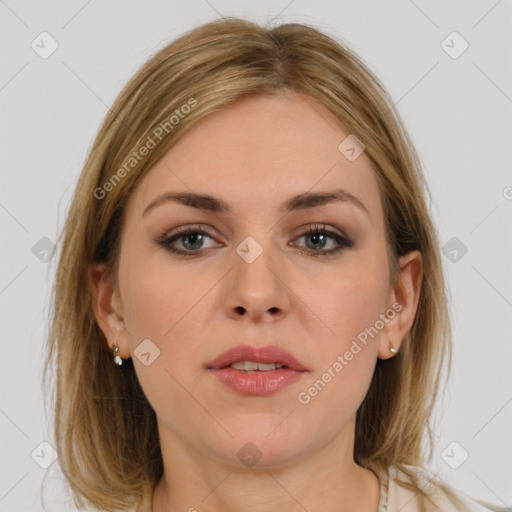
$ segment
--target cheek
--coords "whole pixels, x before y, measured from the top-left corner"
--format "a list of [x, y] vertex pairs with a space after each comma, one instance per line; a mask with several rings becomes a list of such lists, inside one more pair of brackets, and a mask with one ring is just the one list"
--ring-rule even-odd
[[339, 415], [349, 418], [357, 411], [369, 388], [377, 359], [378, 341], [383, 324], [379, 320], [381, 314], [385, 313], [386, 298], [388, 289], [386, 261], [382, 262], [370, 255], [366, 260], [361, 257], [357, 259], [357, 265], [346, 265], [322, 281], [309, 281], [309, 291], [304, 290], [314, 315], [322, 321], [324, 329], [311, 334], [317, 348], [318, 363], [314, 373], [301, 390], [305, 394], [297, 401], [308, 410], [312, 418], [318, 414], [338, 425], [344, 420]]
[[348, 344], [362, 332], [375, 324], [381, 314], [385, 312], [386, 300], [388, 291], [387, 270], [385, 266], [371, 258], [366, 263], [360, 258], [357, 265], [350, 265], [340, 266], [339, 271], [331, 273], [320, 280], [304, 280], [301, 286], [302, 290], [299, 296], [307, 298], [307, 303], [313, 316], [322, 322], [322, 338], [335, 349], [341, 349]]
[[[203, 361], [197, 357], [204, 334], [199, 336], [198, 315], [202, 300], [207, 294], [213, 280], [206, 277], [191, 282], [190, 277], [183, 272], [178, 272], [170, 265], [146, 264], [126, 261], [125, 266], [119, 268], [124, 277], [123, 302], [128, 340], [137, 377], [144, 392], [156, 414], [172, 423], [172, 411], [188, 411], [191, 417], [201, 418], [201, 410], [195, 410], [193, 401], [190, 394], [200, 377], [200, 372], [192, 371], [192, 368], [201, 368]], [[149, 352], [150, 365], [143, 364], [144, 359], [137, 357], [145, 346], [144, 352]]]
[[315, 370], [301, 388], [297, 397], [299, 407], [304, 407], [305, 412], [312, 421], [319, 417], [334, 432], [354, 417], [369, 388], [377, 359], [378, 345], [378, 336], [372, 336], [365, 329], [374, 324], [376, 315], [371, 311], [379, 311], [375, 304], [370, 304], [366, 298], [352, 296], [351, 300], [339, 300], [336, 310], [328, 320], [334, 335], [318, 337], [314, 340], [317, 346], [317, 362]]
[[[123, 303], [130, 347], [136, 369], [143, 388], [148, 387], [158, 394], [162, 392], [161, 386], [169, 392], [169, 385], [176, 388], [177, 394], [175, 398], [179, 398], [179, 385], [170, 378], [170, 374], [187, 387], [195, 385], [202, 376], [201, 370], [206, 362], [209, 341], [212, 334], [210, 322], [211, 318], [212, 300], [219, 296], [215, 293], [215, 285], [219, 284], [224, 272], [193, 270], [193, 265], [185, 269], [170, 265], [168, 261], [159, 262], [160, 258], [155, 258], [149, 263], [145, 263], [142, 258], [137, 262], [127, 260], [124, 268], [120, 266], [120, 273], [124, 273]], [[150, 339], [155, 346], [155, 352], [159, 355], [149, 367], [144, 366], [136, 357], [142, 346], [140, 341]]]
[[336, 435], [347, 425], [351, 425], [368, 391], [371, 382], [376, 361], [374, 346], [354, 345], [340, 343], [337, 351], [330, 346], [331, 350], [308, 381], [299, 389], [296, 399], [296, 409], [299, 415], [307, 419], [308, 424], [312, 431], [321, 431], [324, 438], [330, 438]]
[[139, 336], [153, 337], [161, 341], [169, 337], [180, 323], [187, 320], [212, 286], [214, 276], [201, 274], [201, 278], [191, 278], [190, 272], [175, 267], [162, 257], [154, 258], [148, 257], [145, 261], [142, 259], [129, 261], [127, 258], [124, 267], [120, 266], [120, 277], [124, 284], [122, 291], [127, 323], [131, 334]]

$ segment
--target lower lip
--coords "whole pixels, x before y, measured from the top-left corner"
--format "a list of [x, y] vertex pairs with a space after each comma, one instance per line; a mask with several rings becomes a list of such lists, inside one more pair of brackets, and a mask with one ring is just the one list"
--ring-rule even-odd
[[246, 372], [242, 370], [238, 370], [229, 367], [220, 369], [209, 369], [222, 383], [241, 394], [251, 396], [265, 396], [270, 395], [299, 380], [305, 372], [303, 371], [296, 371], [288, 369], [282, 369], [267, 371]]

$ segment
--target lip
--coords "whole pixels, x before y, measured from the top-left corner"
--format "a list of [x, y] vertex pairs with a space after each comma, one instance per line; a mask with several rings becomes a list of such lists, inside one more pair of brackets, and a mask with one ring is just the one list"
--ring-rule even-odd
[[252, 361], [262, 363], [275, 363], [284, 366], [291, 370], [302, 372], [307, 370], [304, 365], [288, 352], [274, 345], [270, 345], [263, 347], [255, 347], [247, 345], [240, 345], [229, 350], [223, 353], [208, 365], [208, 369], [220, 369], [228, 367], [232, 364], [239, 361]]
[[[225, 352], [209, 364], [208, 370], [225, 385], [240, 394], [250, 396], [268, 396], [299, 380], [308, 370], [293, 356], [277, 346], [269, 346], [258, 348], [246, 345], [236, 347]], [[251, 361], [265, 363], [275, 363], [283, 366], [283, 368], [267, 371], [252, 371], [248, 372], [231, 368], [231, 364], [238, 361]]]

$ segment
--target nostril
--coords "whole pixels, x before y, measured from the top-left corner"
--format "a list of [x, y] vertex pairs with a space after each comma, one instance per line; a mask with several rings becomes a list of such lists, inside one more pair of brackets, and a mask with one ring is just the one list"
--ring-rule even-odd
[[239, 305], [236, 309], [237, 313], [242, 314], [240, 315], [244, 315], [246, 311], [244, 307], [240, 306]]

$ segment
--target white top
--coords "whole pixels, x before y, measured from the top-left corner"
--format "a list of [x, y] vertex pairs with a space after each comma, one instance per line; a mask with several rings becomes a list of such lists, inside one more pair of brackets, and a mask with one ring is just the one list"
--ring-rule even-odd
[[462, 492], [449, 485], [446, 486], [464, 503], [464, 508], [454, 505], [447, 495], [438, 484], [440, 481], [434, 474], [422, 468], [410, 466], [405, 466], [420, 478], [420, 482], [424, 482], [424, 488], [433, 494], [433, 499], [437, 505], [437, 508], [428, 503], [426, 509], [421, 509], [417, 493], [402, 486], [394, 480], [398, 477], [402, 480], [409, 481], [408, 477], [394, 466], [391, 466], [387, 472], [377, 473], [380, 481], [380, 496], [378, 512], [485, 512], [506, 510], [482, 502], [478, 502]]

